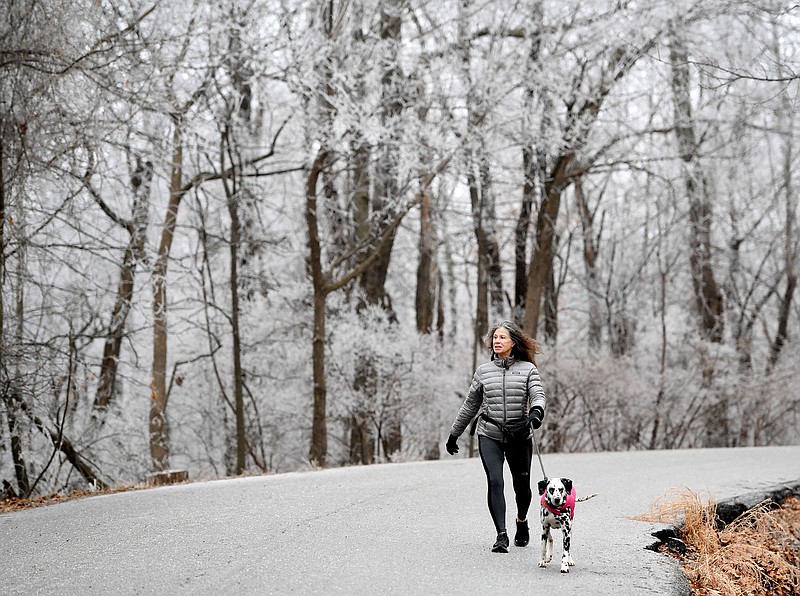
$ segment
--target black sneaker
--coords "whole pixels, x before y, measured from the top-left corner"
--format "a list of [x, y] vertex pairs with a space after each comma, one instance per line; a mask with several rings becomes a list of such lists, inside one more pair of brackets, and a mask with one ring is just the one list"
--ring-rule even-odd
[[492, 552], [503, 553], [509, 553], [509, 539], [507, 533], [503, 531], [498, 533], [496, 541], [492, 548]]
[[517, 528], [514, 542], [515, 546], [519, 547], [523, 547], [527, 546], [530, 540], [529, 528], [527, 520], [522, 522], [518, 521], [516, 523], [516, 528]]

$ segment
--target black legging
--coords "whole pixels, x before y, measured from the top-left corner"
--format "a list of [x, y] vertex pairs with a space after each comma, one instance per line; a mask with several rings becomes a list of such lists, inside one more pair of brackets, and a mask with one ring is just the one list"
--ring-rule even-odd
[[506, 530], [505, 518], [506, 514], [506, 505], [504, 491], [503, 462], [507, 460], [511, 474], [517, 508], [517, 519], [526, 519], [532, 497], [530, 481], [530, 472], [532, 457], [532, 444], [530, 440], [511, 443], [503, 443], [485, 436], [479, 436], [479, 452], [487, 478], [488, 488], [488, 506], [493, 520], [498, 533]]

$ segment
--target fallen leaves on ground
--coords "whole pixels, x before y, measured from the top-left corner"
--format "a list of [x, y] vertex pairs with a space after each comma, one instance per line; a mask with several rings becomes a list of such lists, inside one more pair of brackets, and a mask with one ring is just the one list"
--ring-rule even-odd
[[124, 492], [141, 489], [144, 486], [120, 486], [114, 488], [103, 490], [77, 490], [67, 493], [56, 493], [46, 496], [26, 499], [22, 498], [9, 498], [0, 500], [0, 514], [8, 513], [28, 509], [94, 496]]

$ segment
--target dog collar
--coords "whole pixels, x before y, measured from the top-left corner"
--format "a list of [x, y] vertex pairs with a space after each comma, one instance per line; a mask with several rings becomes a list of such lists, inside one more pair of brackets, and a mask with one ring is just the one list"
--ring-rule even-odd
[[574, 513], [576, 501], [576, 490], [574, 487], [571, 492], [567, 496], [565, 503], [560, 508], [556, 508], [547, 503], [546, 498], [546, 493], [541, 495], [541, 505], [555, 515], [560, 515], [568, 511], [571, 520], [574, 519]]

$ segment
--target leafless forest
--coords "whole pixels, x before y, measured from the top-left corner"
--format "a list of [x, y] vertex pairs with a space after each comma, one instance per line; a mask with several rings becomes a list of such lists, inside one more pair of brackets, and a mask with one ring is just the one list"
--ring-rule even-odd
[[186, 468], [194, 479], [437, 457], [476, 363], [488, 355], [479, 341], [493, 322], [514, 318], [539, 340], [544, 352], [538, 362], [550, 403], [540, 443], [546, 451], [629, 450], [783, 444], [798, 442], [800, 300], [795, 299], [798, 270], [800, 8], [791, 0], [597, 0], [3, 0], [0, 26], [0, 489], [21, 496], [142, 481], [146, 473]]

